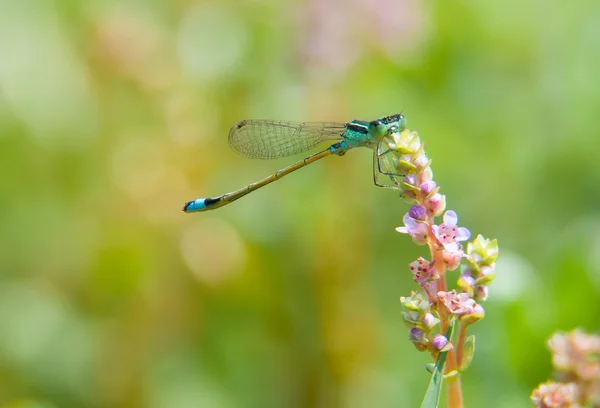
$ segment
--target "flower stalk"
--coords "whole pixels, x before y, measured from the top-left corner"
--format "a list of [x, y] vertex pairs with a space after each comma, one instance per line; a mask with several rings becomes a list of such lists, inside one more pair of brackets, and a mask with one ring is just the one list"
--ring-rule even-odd
[[[447, 383], [448, 408], [459, 408], [463, 406], [463, 401], [460, 375], [471, 361], [474, 350], [474, 338], [467, 337], [467, 327], [484, 317], [484, 308], [476, 302], [483, 302], [487, 297], [489, 285], [495, 276], [493, 272], [498, 253], [497, 241], [486, 239], [479, 235], [463, 249], [462, 243], [470, 238], [470, 230], [458, 226], [458, 216], [453, 210], [446, 211], [446, 199], [433, 179], [433, 173], [430, 167], [431, 162], [425, 154], [424, 146], [416, 132], [405, 130], [388, 136], [387, 144], [391, 153], [379, 159], [400, 191], [403, 198], [412, 205], [403, 218], [404, 225], [395, 229], [401, 233], [409, 235], [416, 245], [428, 245], [430, 260], [420, 257], [408, 266], [419, 289], [411, 292], [410, 296], [401, 298], [404, 320], [411, 328], [409, 339], [419, 351], [429, 352], [435, 361], [441, 351], [448, 351], [443, 375]], [[456, 340], [442, 336], [454, 321], [459, 328]], [[457, 268], [461, 273], [457, 276], [456, 289], [448, 290], [448, 279]], [[436, 225], [436, 218], [443, 215], [443, 222]]]

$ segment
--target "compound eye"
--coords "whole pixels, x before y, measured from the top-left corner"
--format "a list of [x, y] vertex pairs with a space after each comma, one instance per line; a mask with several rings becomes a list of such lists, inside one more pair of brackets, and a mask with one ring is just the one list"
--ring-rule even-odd
[[382, 125], [382, 122], [378, 120], [374, 120], [370, 122], [370, 126], [375, 127]]

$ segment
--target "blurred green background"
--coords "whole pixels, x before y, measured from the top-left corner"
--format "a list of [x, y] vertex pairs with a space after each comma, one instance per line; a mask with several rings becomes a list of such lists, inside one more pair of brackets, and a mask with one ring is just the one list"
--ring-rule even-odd
[[551, 375], [550, 357], [544, 342], [553, 331], [575, 328], [600, 330], [600, 80], [600, 5], [597, 1], [459, 2], [407, 0], [201, 1], [0, 0], [0, 393], [1, 407], [148, 407], [153, 408], [418, 407], [427, 385], [426, 357], [408, 342], [398, 299], [415, 288], [407, 264], [426, 251], [395, 231], [408, 207], [395, 193], [372, 186], [370, 151], [354, 150], [343, 158], [330, 157], [219, 211], [193, 215], [182, 214], [182, 203], [198, 196], [218, 195], [260, 178], [296, 160], [251, 161], [228, 150], [227, 133], [232, 123], [244, 118], [331, 121], [367, 120], [402, 111], [425, 142], [436, 179], [462, 226], [499, 241], [501, 253], [484, 320], [473, 327], [478, 347], [472, 367], [463, 379], [467, 407], [528, 407], [530, 390]]

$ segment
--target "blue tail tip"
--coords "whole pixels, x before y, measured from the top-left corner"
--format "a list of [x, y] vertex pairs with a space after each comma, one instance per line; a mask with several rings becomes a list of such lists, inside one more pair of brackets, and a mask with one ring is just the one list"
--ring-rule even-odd
[[183, 207], [183, 211], [187, 213], [191, 212], [195, 212], [202, 211], [206, 209], [205, 200], [206, 199], [200, 198], [197, 199], [192, 201], [187, 202]]

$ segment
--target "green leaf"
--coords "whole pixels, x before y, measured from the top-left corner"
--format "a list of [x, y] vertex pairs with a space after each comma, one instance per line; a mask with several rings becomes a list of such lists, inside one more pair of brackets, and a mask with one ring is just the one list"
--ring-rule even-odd
[[[439, 403], [444, 375], [443, 373], [447, 355], [447, 352], [440, 352], [437, 359], [432, 376], [423, 401], [421, 407], [422, 408], [437, 408]], [[448, 328], [445, 335], [449, 339], [451, 339], [454, 327], [454, 322], [452, 322]]]
[[475, 349], [475, 337], [476, 336], [472, 335], [466, 338], [465, 343], [463, 347], [463, 354], [460, 369], [461, 373], [462, 372], [466, 371], [470, 365], [473, 358], [474, 353]]

